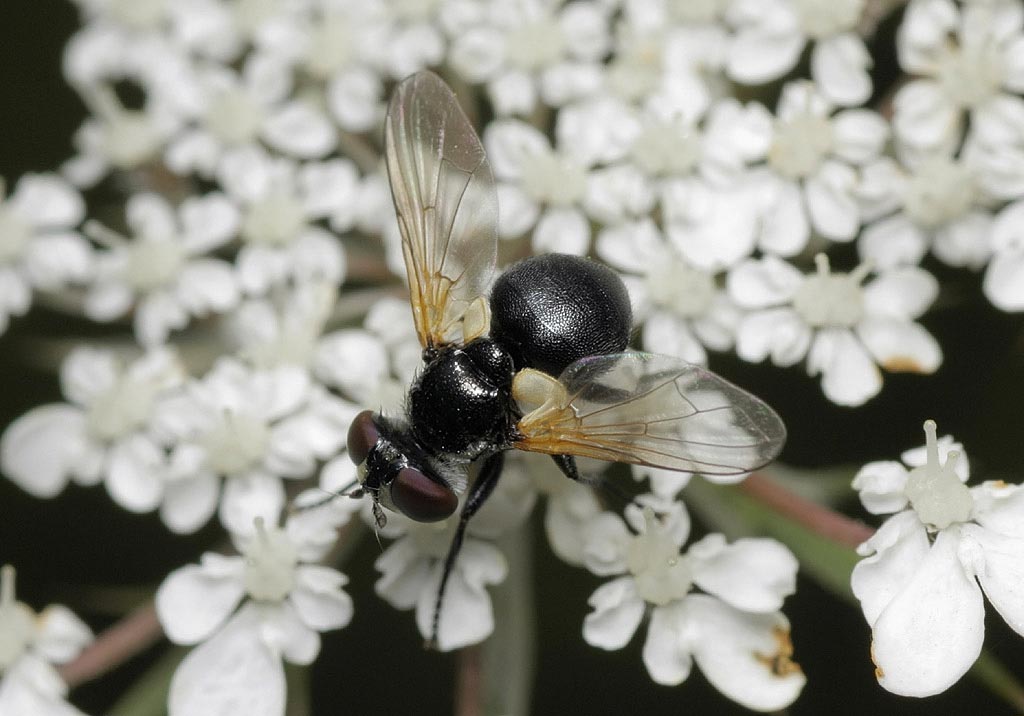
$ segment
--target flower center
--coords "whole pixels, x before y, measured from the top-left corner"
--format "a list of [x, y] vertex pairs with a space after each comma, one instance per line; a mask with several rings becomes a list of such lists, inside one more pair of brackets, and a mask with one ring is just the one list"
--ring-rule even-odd
[[6, 263], [19, 258], [32, 236], [32, 228], [30, 224], [22, 219], [13, 209], [3, 203], [3, 197], [0, 193], [0, 264]]
[[553, 18], [547, 17], [524, 24], [512, 30], [506, 37], [506, 56], [510, 65], [528, 71], [537, 71], [553, 64], [563, 56], [565, 47], [565, 40], [561, 28]]
[[107, 11], [111, 17], [136, 30], [149, 30], [156, 29], [164, 18], [166, 9], [164, 0], [112, 0], [107, 7]]
[[280, 192], [271, 194], [249, 206], [241, 230], [242, 238], [254, 244], [284, 246], [290, 244], [306, 226], [305, 210], [295, 196], [289, 193]]
[[967, 47], [948, 47], [938, 59], [937, 76], [942, 89], [951, 102], [959, 106], [969, 108], [976, 107], [996, 95], [1002, 86], [1005, 74], [1004, 64], [1001, 57], [1001, 47], [992, 41]]
[[664, 37], [658, 33], [634, 33], [629, 31], [620, 33], [619, 48], [616, 58], [609, 63], [607, 79], [609, 87], [615, 94], [627, 101], [637, 101], [646, 97], [655, 90], [661, 78]]
[[256, 533], [248, 542], [243, 551], [245, 562], [244, 584], [247, 592], [254, 600], [261, 601], [280, 602], [291, 592], [295, 581], [295, 571], [298, 560], [297, 550], [285, 532], [278, 527], [266, 528], [263, 518], [258, 517], [254, 520]]
[[932, 228], [943, 225], [966, 214], [973, 204], [976, 192], [974, 178], [968, 167], [951, 159], [943, 157], [934, 157], [924, 162], [908, 180], [904, 198], [904, 209], [908, 216], [920, 226]]
[[868, 264], [862, 264], [849, 274], [831, 274], [827, 256], [819, 253], [815, 258], [818, 270], [817, 274], [806, 277], [793, 298], [793, 308], [808, 325], [815, 328], [828, 327], [841, 327], [848, 328], [857, 324], [863, 316], [863, 294], [861, 284], [871, 270]]
[[627, 547], [626, 560], [628, 569], [634, 576], [639, 594], [645, 601], [660, 606], [681, 598], [688, 594], [692, 586], [692, 575], [687, 558], [680, 554], [678, 545], [665, 527], [655, 516], [649, 507], [644, 509], [645, 531], [635, 536]]
[[235, 145], [244, 144], [252, 141], [257, 137], [263, 119], [261, 107], [248, 91], [239, 87], [234, 87], [225, 90], [212, 99], [205, 117], [206, 126], [218, 139], [225, 143]]
[[350, 63], [353, 57], [354, 38], [348, 18], [337, 14], [331, 14], [326, 16], [313, 28], [306, 51], [305, 62], [307, 70], [315, 77], [323, 79], [327, 78]]
[[656, 121], [648, 122], [631, 147], [631, 156], [637, 166], [649, 175], [656, 176], [680, 176], [689, 174], [695, 168], [700, 156], [700, 142], [699, 131], [679, 121]]
[[125, 377], [116, 382], [111, 388], [97, 397], [89, 407], [86, 420], [87, 430], [92, 437], [103, 442], [111, 442], [133, 432], [145, 424], [150, 414], [159, 387], [156, 381]]
[[926, 464], [912, 470], [908, 475], [905, 493], [920, 520], [925, 524], [940, 530], [953, 524], [969, 521], [973, 508], [973, 498], [968, 487], [961, 481], [955, 471], [955, 465], [960, 453], [953, 451], [949, 452], [945, 462], [940, 465], [936, 433], [936, 423], [930, 419], [923, 424], [926, 435]]
[[100, 121], [102, 129], [101, 137], [101, 150], [111, 164], [118, 169], [132, 169], [146, 162], [157, 154], [162, 142], [155, 126], [145, 112], [124, 109], [113, 92], [108, 87], [97, 87], [85, 95], [85, 100], [92, 111]]
[[821, 39], [833, 36], [851, 29], [855, 26], [862, 14], [865, 0], [791, 0], [792, 5], [806, 34], [810, 37], [816, 39]]
[[817, 169], [826, 155], [831, 151], [833, 144], [833, 129], [828, 117], [812, 112], [809, 108], [803, 112], [785, 120], [780, 119], [776, 122], [774, 139], [768, 155], [768, 162], [779, 174], [790, 179], [800, 179], [810, 175]]
[[34, 612], [24, 604], [15, 600], [15, 570], [11, 565], [4, 565], [0, 571], [0, 674], [7, 670], [24, 652], [32, 641], [34, 630]]
[[426, 21], [430, 19], [440, 3], [440, 0], [393, 0], [390, 4], [390, 9], [396, 18], [409, 22]]
[[269, 428], [263, 419], [249, 414], [232, 412], [225, 410], [218, 424], [202, 437], [201, 444], [205, 448], [208, 466], [217, 473], [229, 476], [239, 474], [263, 459], [269, 439]]
[[705, 315], [712, 303], [715, 293], [715, 283], [712, 276], [677, 259], [657, 263], [647, 277], [650, 295], [654, 303], [684, 317], [695, 318]]
[[537, 202], [546, 202], [554, 206], [569, 206], [579, 201], [584, 196], [586, 185], [586, 173], [584, 169], [569, 160], [548, 151], [544, 151], [524, 158], [522, 166], [522, 182], [524, 191]]
[[170, 284], [178, 275], [186, 260], [186, 255], [182, 246], [175, 239], [153, 239], [139, 238], [126, 247], [127, 261], [124, 272], [124, 280], [139, 292], [145, 293], [162, 288]]
[[722, 14], [726, 6], [726, 0], [668, 0], [668, 16], [677, 22], [685, 24], [709, 23], [718, 19]]
[[280, 0], [234, 0], [231, 5], [231, 10], [238, 28], [244, 35], [251, 37], [267, 22], [275, 17], [280, 10]]

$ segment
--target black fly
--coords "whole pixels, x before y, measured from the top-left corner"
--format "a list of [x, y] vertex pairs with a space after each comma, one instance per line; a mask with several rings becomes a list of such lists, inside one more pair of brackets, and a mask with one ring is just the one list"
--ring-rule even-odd
[[365, 410], [354, 419], [348, 435], [348, 453], [358, 466], [360, 493], [371, 495], [376, 523], [383, 524], [386, 507], [421, 522], [444, 520], [457, 510], [471, 462], [481, 461], [479, 472], [464, 501], [439, 588], [428, 645], [436, 645], [442, 599], [468, 523], [493, 490], [501, 474], [505, 452], [512, 448], [550, 454], [567, 477], [580, 480], [573, 455], [707, 474], [737, 474], [757, 469], [775, 458], [785, 440], [785, 426], [768, 405], [716, 375], [674, 357], [626, 351], [632, 320], [627, 290], [614, 271], [588, 259], [558, 254], [531, 257], [510, 266], [490, 285], [496, 260], [498, 208], [494, 180], [481, 143], [450, 89], [432, 72], [420, 72], [401, 82], [391, 100], [385, 124], [386, 162], [401, 234], [415, 325], [423, 349], [424, 365], [410, 387], [404, 416], [385, 416]]

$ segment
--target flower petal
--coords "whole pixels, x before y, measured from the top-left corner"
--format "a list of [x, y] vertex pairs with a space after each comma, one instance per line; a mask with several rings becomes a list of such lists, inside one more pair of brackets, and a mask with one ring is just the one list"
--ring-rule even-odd
[[930, 696], [944, 691], [963, 676], [980, 654], [984, 632], [984, 610], [981, 590], [971, 575], [967, 574], [958, 557], [959, 535], [954, 528], [940, 531], [924, 559], [918, 562], [911, 578], [882, 611], [873, 627], [872, 657], [877, 667], [876, 674], [880, 684], [891, 692], [908, 696]]
[[775, 711], [785, 708], [797, 698], [807, 680], [798, 665], [791, 660], [792, 648], [788, 619], [781, 613], [751, 614], [736, 609], [708, 596], [694, 595], [685, 599], [690, 619], [700, 626], [700, 636], [692, 645], [694, 659], [705, 676], [719, 691], [743, 706], [760, 711]]
[[244, 594], [242, 575], [243, 566], [241, 557], [225, 557], [212, 553], [205, 553], [199, 565], [188, 565], [171, 572], [158, 588], [155, 599], [157, 613], [164, 631], [170, 640], [178, 644], [195, 644], [206, 639], [225, 621], [241, 600]]
[[779, 542], [771, 539], [742, 538], [728, 545], [723, 535], [712, 534], [691, 545], [686, 554], [692, 560], [694, 585], [741, 611], [764, 613], [780, 609], [786, 597], [794, 593], [796, 589], [797, 561], [791, 552]]
[[602, 585], [587, 599], [593, 611], [585, 617], [583, 627], [583, 638], [588, 644], [607, 650], [621, 649], [631, 640], [644, 614], [645, 604], [636, 592], [635, 583], [631, 577], [622, 577]]
[[261, 638], [259, 618], [255, 606], [245, 607], [208, 641], [190, 652], [178, 667], [171, 681], [168, 705], [169, 716], [225, 716], [244, 713], [248, 716], [279, 716], [284, 713], [286, 689], [284, 671], [279, 657], [272, 652]]

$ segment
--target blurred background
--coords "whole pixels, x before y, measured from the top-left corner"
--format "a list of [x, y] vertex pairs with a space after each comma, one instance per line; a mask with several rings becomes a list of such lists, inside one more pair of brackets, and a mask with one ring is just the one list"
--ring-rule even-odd
[[[788, 424], [790, 439], [781, 461], [808, 470], [803, 479], [815, 481], [815, 468], [847, 466], [844, 480], [869, 459], [896, 459], [903, 450], [921, 444], [923, 419], [936, 419], [940, 435], [951, 433], [965, 444], [972, 466], [972, 482], [1003, 477], [1018, 483], [1024, 474], [1024, 317], [997, 312], [981, 296], [979, 276], [928, 261], [925, 265], [944, 285], [939, 302], [921, 321], [946, 351], [942, 368], [931, 378], [888, 374], [881, 394], [859, 409], [845, 409], [830, 403], [801, 367], [786, 370], [742, 363], [733, 356], [712, 355], [711, 368], [772, 403]], [[170, 570], [193, 561], [224, 538], [215, 523], [190, 537], [173, 537], [155, 516], [132, 515], [113, 505], [102, 488], [69, 487], [57, 500], [32, 499], [6, 480], [0, 480], [0, 562], [17, 566], [17, 597], [37, 610], [54, 601], [70, 606], [98, 632], [147, 598]], [[652, 684], [640, 660], [641, 637], [622, 652], [605, 653], [585, 645], [580, 635], [587, 599], [599, 580], [556, 561], [541, 538], [526, 542], [534, 554], [531, 608], [536, 620], [536, 666], [532, 714], [747, 714], [708, 685], [696, 669], [684, 685], [670, 689]], [[458, 655], [423, 652], [411, 614], [395, 612], [372, 594], [378, 545], [365, 538], [343, 567], [357, 609], [350, 627], [324, 636], [322, 655], [308, 674], [291, 673], [297, 683], [309, 680], [310, 702], [294, 704], [295, 713], [324, 714], [451, 714]], [[54, 170], [71, 154], [71, 137], [86, 110], [61, 77], [61, 48], [77, 27], [77, 9], [61, 0], [5, 0], [0, 5], [0, 170], [9, 188], [26, 172]], [[968, 676], [943, 695], [921, 701], [892, 696], [876, 684], [869, 655], [869, 631], [858, 608], [802, 575], [797, 593], [786, 602], [797, 660], [809, 678], [804, 693], [787, 712], [797, 714], [1010, 714], [1014, 711]], [[55, 370], [69, 343], [108, 332], [48, 309], [40, 300], [27, 317], [16, 319], [0, 340], [0, 429], [32, 406], [60, 399]], [[71, 700], [89, 714], [105, 714], [145, 675], [169, 674], [166, 660], [179, 653], [163, 642], [110, 674], [73, 691]], [[1024, 679], [1024, 643], [989, 609], [985, 646]], [[889, 20], [878, 35], [872, 55], [892, 59], [893, 22]], [[874, 84], [882, 91], [893, 82], [893, 67], [879, 60]], [[853, 492], [833, 506], [865, 520]], [[115, 202], [116, 194], [92, 194], [90, 202]], [[539, 513], [533, 517], [533, 535], [540, 535]], [[829, 492], [809, 483], [810, 495]], [[137, 706], [136, 713], [161, 713]]]

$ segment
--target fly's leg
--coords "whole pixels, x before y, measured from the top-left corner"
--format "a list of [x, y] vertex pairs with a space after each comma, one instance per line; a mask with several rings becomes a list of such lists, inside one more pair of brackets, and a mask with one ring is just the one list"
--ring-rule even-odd
[[436, 599], [432, 622], [431, 635], [424, 647], [430, 649], [436, 649], [442, 603], [447, 584], [463, 542], [468, 522], [484, 503], [495, 487], [501, 474], [504, 462], [504, 452], [499, 452], [486, 459], [465, 501], [454, 536], [445, 560], [444, 568]]
[[574, 456], [565, 454], [551, 455], [555, 463], [564, 475], [575, 482], [604, 490], [627, 505], [635, 503], [635, 498], [625, 492], [615, 484], [600, 478], [590, 478], [580, 475]]

